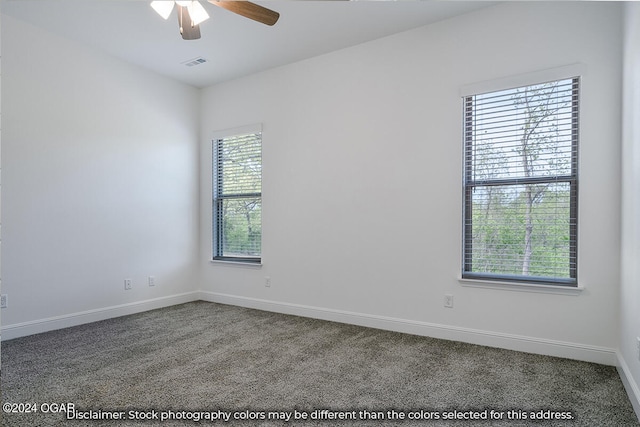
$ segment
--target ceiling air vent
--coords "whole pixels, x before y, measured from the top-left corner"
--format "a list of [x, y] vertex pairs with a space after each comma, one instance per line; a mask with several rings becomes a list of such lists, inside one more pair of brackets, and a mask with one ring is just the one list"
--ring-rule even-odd
[[207, 62], [209, 61], [201, 57], [196, 57], [198, 58], [191, 59], [187, 61], [181, 63], [181, 64], [191, 67], [202, 64]]

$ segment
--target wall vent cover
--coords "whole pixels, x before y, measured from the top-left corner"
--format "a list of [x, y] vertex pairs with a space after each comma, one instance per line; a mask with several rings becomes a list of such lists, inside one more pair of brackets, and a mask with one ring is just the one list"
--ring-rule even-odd
[[208, 62], [208, 60], [204, 58], [200, 57], [196, 57], [198, 58], [194, 58], [181, 63], [181, 64], [191, 67], [202, 64]]

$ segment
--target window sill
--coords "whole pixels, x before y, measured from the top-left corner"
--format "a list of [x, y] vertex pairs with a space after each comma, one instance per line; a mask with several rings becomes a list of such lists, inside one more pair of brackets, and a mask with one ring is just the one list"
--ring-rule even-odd
[[579, 295], [584, 291], [584, 287], [579, 286], [575, 287], [548, 285], [519, 282], [508, 282], [510, 283], [496, 281], [473, 279], [467, 279], [459, 278], [458, 280], [461, 285], [465, 287], [492, 289], [513, 291], [538, 293], [555, 294], [575, 296]]
[[258, 269], [262, 267], [262, 262], [257, 263], [255, 262], [240, 261], [218, 260], [210, 260], [211, 264], [220, 265], [236, 267], [247, 268], [254, 268]]

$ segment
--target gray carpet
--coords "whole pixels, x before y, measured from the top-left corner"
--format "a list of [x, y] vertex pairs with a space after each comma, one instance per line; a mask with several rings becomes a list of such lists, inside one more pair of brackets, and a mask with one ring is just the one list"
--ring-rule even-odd
[[[640, 426], [614, 367], [459, 343], [204, 302], [196, 302], [3, 342], [1, 379], [2, 403], [34, 403], [39, 412], [26, 414], [2, 413], [3, 426], [104, 425], [249, 425], [256, 426], [291, 425], [508, 426]], [[120, 420], [116, 421], [68, 420], [66, 413], [50, 413], [57, 408], [49, 403], [74, 403], [76, 416], [133, 418], [139, 416], [159, 417], [150, 421]], [[569, 417], [573, 420], [531, 420], [531, 415]], [[254, 421], [237, 421], [232, 418], [255, 417]], [[341, 420], [337, 417], [352, 417], [356, 420]], [[229, 416], [230, 420], [209, 420]]]

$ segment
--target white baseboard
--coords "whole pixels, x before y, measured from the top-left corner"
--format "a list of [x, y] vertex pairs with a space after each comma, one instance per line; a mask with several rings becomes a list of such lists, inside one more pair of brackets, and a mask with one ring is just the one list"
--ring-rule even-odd
[[1, 335], [2, 341], [54, 330], [75, 326], [88, 323], [156, 309], [198, 300], [200, 296], [198, 292], [185, 293], [130, 303], [120, 305], [101, 308], [58, 316], [21, 323], [2, 326]]
[[201, 291], [199, 296], [202, 300], [275, 312], [313, 318], [424, 336], [531, 353], [567, 358], [612, 366], [616, 366], [618, 361], [617, 354], [615, 349], [558, 341], [479, 330], [390, 317], [366, 314], [309, 306], [279, 302], [210, 292]]
[[618, 351], [617, 356], [618, 362], [616, 366], [622, 381], [639, 421], [640, 421], [640, 388], [638, 384], [634, 379], [628, 366], [625, 360]]

